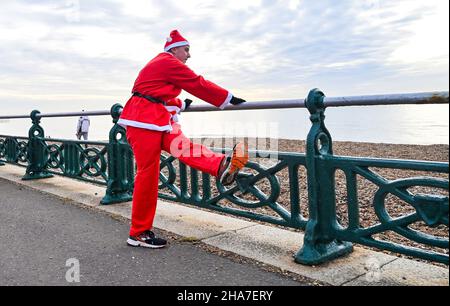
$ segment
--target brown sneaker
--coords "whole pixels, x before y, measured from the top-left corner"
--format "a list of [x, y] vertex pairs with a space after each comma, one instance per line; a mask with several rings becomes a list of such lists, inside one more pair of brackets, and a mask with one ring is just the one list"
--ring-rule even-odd
[[218, 173], [218, 177], [221, 184], [225, 186], [231, 185], [234, 182], [239, 171], [241, 169], [245, 166], [249, 159], [247, 146], [243, 143], [239, 143], [234, 146], [232, 151], [231, 156], [226, 156], [223, 161]]

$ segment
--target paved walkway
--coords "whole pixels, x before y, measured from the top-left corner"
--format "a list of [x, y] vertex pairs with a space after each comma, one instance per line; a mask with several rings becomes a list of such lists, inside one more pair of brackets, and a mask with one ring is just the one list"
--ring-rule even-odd
[[[220, 256], [209, 253], [194, 245], [173, 240], [168, 248], [157, 250], [127, 247], [125, 242], [129, 228], [125, 222], [113, 219], [108, 215], [76, 206], [54, 196], [40, 193], [0, 179], [0, 286], [19, 285], [140, 285], [207, 286], [211, 285], [296, 286], [303, 284], [282, 275], [265, 271], [253, 265], [245, 265]], [[77, 282], [76, 265], [79, 265], [79, 283]]]
[[[247, 262], [261, 263], [298, 276], [299, 281], [262, 270], [253, 264], [241, 264], [207, 252], [195, 245], [172, 241], [170, 249], [153, 251], [127, 248], [124, 243], [129, 226], [105, 216], [101, 211], [125, 220], [130, 218], [131, 202], [106, 206], [98, 204], [105, 193], [105, 188], [58, 176], [52, 178], [34, 181], [21, 181], [25, 168], [8, 165], [0, 167], [0, 184], [1, 188], [14, 188], [8, 181], [44, 193], [48, 203], [53, 203], [51, 207], [41, 208], [52, 216], [48, 221], [37, 212], [33, 213], [33, 203], [21, 204], [28, 213], [30, 222], [39, 217], [45, 222], [52, 222], [51, 230], [43, 231], [47, 226], [41, 225], [43, 233], [32, 227], [28, 237], [23, 232], [20, 240], [13, 237], [5, 223], [20, 227], [20, 222], [14, 225], [14, 212], [3, 215], [4, 208], [1, 208], [1, 245], [7, 242], [19, 247], [22, 238], [35, 239], [33, 231], [45, 237], [43, 243], [52, 236], [72, 243], [57, 241], [54, 246], [46, 244], [45, 250], [55, 250], [70, 245], [70, 249], [64, 249], [58, 258], [58, 275], [64, 282], [65, 260], [77, 256], [67, 251], [74, 249], [82, 251], [86, 258], [80, 256], [81, 280], [85, 279], [87, 285], [90, 276], [96, 283], [102, 280], [111, 284], [148, 284], [147, 280], [160, 284], [209, 285], [261, 285], [266, 284], [289, 285], [312, 284], [311, 279], [319, 283], [340, 286], [367, 285], [422, 285], [449, 286], [449, 272], [447, 268], [372, 251], [356, 246], [350, 255], [319, 266], [312, 267], [296, 264], [291, 256], [302, 247], [303, 235], [297, 232], [259, 224], [174, 203], [159, 201], [155, 223], [156, 228], [185, 237], [184, 240], [200, 241], [205, 245], [236, 254], [248, 259]], [[29, 192], [32, 201], [38, 193], [25, 189], [11, 196], [8, 190], [0, 190], [1, 207], [9, 205], [8, 210], [14, 211], [16, 203], [27, 202], [19, 196]], [[67, 216], [69, 222], [62, 227], [67, 227], [61, 237], [57, 233], [63, 222], [59, 215], [52, 215], [55, 207], [59, 207], [61, 216]], [[72, 203], [90, 210], [81, 210], [70, 205], [55, 204]], [[9, 257], [12, 261], [18, 253], [8, 250]], [[56, 255], [49, 255], [45, 262], [53, 262]], [[136, 274], [143, 265], [145, 268], [138, 279]], [[8, 204], [3, 204], [4, 194], [8, 195]], [[84, 214], [76, 219], [74, 211]], [[33, 272], [33, 264], [26, 265]], [[35, 252], [42, 257], [46, 252]], [[134, 272], [127, 273], [131, 265]], [[117, 274], [116, 279], [107, 279]], [[47, 277], [43, 283], [51, 282]], [[98, 218], [102, 223], [95, 225]], [[92, 276], [93, 270], [99, 273]], [[30, 276], [27, 281], [36, 279]], [[34, 254], [30, 249], [29, 256]]]

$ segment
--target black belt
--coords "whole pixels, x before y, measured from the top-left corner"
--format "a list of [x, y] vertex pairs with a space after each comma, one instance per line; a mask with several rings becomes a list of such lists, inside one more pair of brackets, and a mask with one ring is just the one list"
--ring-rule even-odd
[[156, 103], [166, 105], [166, 102], [161, 100], [148, 95], [144, 95], [138, 92], [133, 92], [133, 96], [137, 96], [143, 98], [144, 98], [149, 101], [153, 103]]

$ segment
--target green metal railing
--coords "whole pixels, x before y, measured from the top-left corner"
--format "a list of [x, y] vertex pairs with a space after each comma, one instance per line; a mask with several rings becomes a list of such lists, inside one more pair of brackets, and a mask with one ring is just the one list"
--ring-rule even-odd
[[[114, 125], [110, 132], [108, 142], [76, 141], [45, 138], [44, 131], [40, 125], [41, 117], [61, 117], [78, 116], [82, 113], [71, 113], [42, 115], [36, 110], [31, 113], [32, 126], [29, 131], [29, 138], [0, 135], [0, 166], [2, 161], [8, 163], [26, 167], [26, 172], [22, 180], [31, 180], [51, 177], [55, 174], [107, 186], [105, 195], [101, 202], [103, 204], [110, 204], [131, 201], [134, 179], [134, 163], [132, 151], [126, 139], [124, 128], [117, 124], [122, 108], [118, 103], [112, 107], [111, 111], [87, 112], [82, 114], [93, 116], [112, 115]], [[9, 116], [16, 119], [23, 118], [26, 116]]]
[[[341, 157], [333, 155], [331, 136], [324, 124], [325, 114], [324, 94], [318, 90], [311, 91], [306, 103], [311, 116], [312, 126], [307, 139], [307, 159], [309, 202], [310, 217], [307, 224], [303, 248], [295, 256], [295, 260], [300, 263], [307, 264], [319, 264], [352, 251], [352, 242], [448, 264], [449, 260], [447, 252], [438, 253], [396, 243], [377, 240], [373, 237], [381, 232], [392, 231], [414, 242], [449, 250], [449, 238], [435, 237], [408, 227], [413, 223], [423, 221], [429, 226], [436, 226], [442, 224], [448, 228], [448, 196], [424, 194], [414, 194], [409, 188], [417, 186], [428, 186], [444, 189], [448, 194], [449, 184], [448, 179], [425, 177], [404, 178], [392, 181], [384, 178], [370, 168], [390, 168], [408, 170], [419, 170], [437, 173], [449, 173], [449, 164], [433, 162]], [[371, 227], [361, 228], [360, 223], [358, 196], [357, 175], [364, 177], [378, 186], [378, 190], [373, 198], [373, 206], [379, 223]], [[347, 199], [349, 226], [345, 229], [337, 222], [336, 205], [336, 192], [335, 173], [340, 169], [344, 171], [347, 184]], [[386, 197], [390, 194], [394, 195], [413, 207], [415, 211], [406, 215], [394, 218], [387, 212], [385, 203]]]
[[[403, 104], [448, 103], [448, 92], [407, 95], [357, 97], [349, 98], [326, 98], [320, 90], [311, 90], [306, 100], [277, 101], [249, 103], [227, 109], [249, 109], [305, 107], [309, 110], [312, 126], [307, 138], [305, 154], [295, 153], [252, 151], [254, 159], [276, 156], [272, 166], [266, 167], [254, 161], [249, 162], [235, 184], [228, 188], [222, 185], [209, 175], [190, 168], [171, 156], [161, 155], [160, 198], [174, 201], [305, 231], [304, 246], [294, 256], [296, 262], [311, 265], [319, 264], [351, 252], [354, 243], [447, 264], [449, 260], [448, 219], [448, 177], [432, 177], [433, 174], [449, 174], [449, 163], [334, 156], [332, 138], [325, 126], [325, 107], [350, 105]], [[125, 136], [125, 130], [116, 123], [123, 107], [117, 103], [109, 112], [84, 112], [85, 115], [111, 115], [114, 125], [109, 133], [109, 142], [94, 142], [46, 139], [39, 120], [45, 117], [78, 116], [80, 113], [54, 114], [41, 114], [34, 110], [30, 116], [5, 116], [0, 119], [31, 117], [32, 123], [28, 137], [0, 136], [0, 164], [8, 163], [26, 167], [24, 180], [47, 178], [57, 174], [106, 186], [106, 193], [101, 204], [112, 204], [131, 200], [132, 196], [135, 167], [132, 153]], [[370, 182], [377, 188], [372, 199], [373, 212], [377, 220], [373, 226], [361, 226], [360, 205], [358, 179], [362, 178]], [[345, 197], [348, 214], [348, 226], [343, 225], [338, 219], [336, 208], [336, 175], [339, 171], [344, 173], [346, 185]], [[381, 176], [376, 169], [394, 169], [426, 172], [431, 175], [415, 177], [402, 177], [392, 180]], [[411, 207], [410, 213], [400, 216], [391, 216], [387, 208], [390, 196], [396, 197]], [[437, 248], [442, 251], [428, 250], [378, 238], [382, 234], [389, 231], [417, 244]], [[419, 221], [431, 228], [447, 226], [447, 237], [433, 235], [411, 227]], [[307, 185], [307, 203], [301, 203], [301, 182]], [[191, 111], [211, 111], [209, 106], [193, 106]], [[288, 205], [279, 202], [282, 193], [290, 200]], [[280, 182], [281, 173], [287, 173], [288, 182]], [[306, 181], [302, 182], [299, 175], [300, 171], [306, 171]], [[416, 192], [417, 186], [426, 192]]]

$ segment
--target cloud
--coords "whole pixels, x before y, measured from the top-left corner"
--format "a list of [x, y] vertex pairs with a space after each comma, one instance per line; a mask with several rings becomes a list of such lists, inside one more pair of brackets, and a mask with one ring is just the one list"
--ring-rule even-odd
[[423, 1], [352, 0], [332, 1], [291, 0], [279, 1], [260, 0], [244, 1], [164, 1], [148, 0], [130, 1], [108, 0], [92, 1], [82, 0], [54, 1], [22, 1], [1, 1], [0, 9], [0, 105], [12, 100], [24, 101], [24, 96], [49, 106], [58, 101], [66, 101], [78, 107], [87, 103], [99, 107], [125, 101], [140, 68], [162, 49], [165, 38], [172, 29], [177, 28], [191, 41], [193, 58], [188, 63], [196, 72], [248, 99], [262, 100], [303, 97], [309, 88], [322, 87], [331, 95], [341, 95], [438, 90], [448, 90], [448, 1], [437, 0]]

